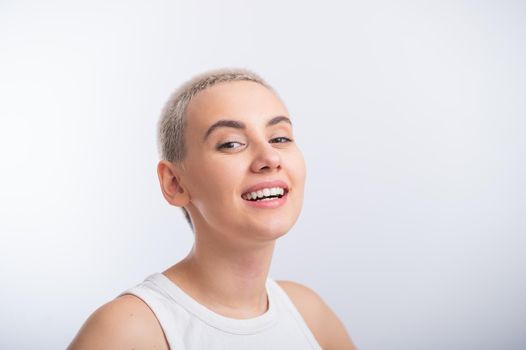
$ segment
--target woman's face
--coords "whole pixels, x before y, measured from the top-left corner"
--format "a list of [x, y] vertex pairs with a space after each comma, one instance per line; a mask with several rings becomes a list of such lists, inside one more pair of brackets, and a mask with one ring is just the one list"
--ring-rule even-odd
[[[293, 226], [299, 215], [303, 201], [305, 174], [305, 166], [303, 157], [295, 142], [287, 109], [274, 93], [258, 83], [247, 81], [236, 81], [218, 84], [196, 94], [187, 108], [185, 137], [186, 155], [182, 163], [181, 184], [188, 192], [190, 201], [186, 208], [191, 213], [196, 230], [221, 232], [231, 238], [262, 241], [276, 238], [284, 234]], [[267, 199], [260, 199], [261, 194]]]

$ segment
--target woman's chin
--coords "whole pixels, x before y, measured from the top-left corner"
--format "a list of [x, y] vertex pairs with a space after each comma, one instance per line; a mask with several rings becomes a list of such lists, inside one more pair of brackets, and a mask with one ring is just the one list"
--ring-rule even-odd
[[270, 219], [267, 220], [251, 224], [247, 231], [261, 239], [268, 240], [275, 240], [283, 236], [289, 232], [293, 225], [293, 222], [288, 222], [291, 220], [276, 220]]

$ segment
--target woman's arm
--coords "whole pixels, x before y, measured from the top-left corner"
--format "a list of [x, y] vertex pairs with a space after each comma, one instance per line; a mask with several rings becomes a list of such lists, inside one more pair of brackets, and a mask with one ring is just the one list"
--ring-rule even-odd
[[102, 306], [93, 313], [87, 320], [69, 346], [66, 350], [72, 350], [97, 349], [101, 350], [110, 349], [163, 349], [168, 350], [168, 346], [161, 328], [154, 314], [144, 302], [135, 296], [129, 295], [124, 295]]
[[356, 350], [356, 349], [342, 323], [336, 315], [314, 291], [307, 287], [297, 283], [289, 281], [276, 281], [286, 292], [302, 316], [321, 347], [325, 350]]

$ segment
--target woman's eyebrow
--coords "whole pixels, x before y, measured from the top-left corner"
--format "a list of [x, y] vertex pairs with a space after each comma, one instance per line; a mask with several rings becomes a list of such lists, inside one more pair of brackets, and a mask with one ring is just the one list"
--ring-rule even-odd
[[[210, 126], [207, 130], [204, 136], [204, 140], [215, 130], [222, 127], [226, 127], [238, 129], [246, 129], [246, 125], [243, 122], [234, 120], [219, 120]], [[281, 122], [285, 122], [292, 125], [291, 121], [288, 117], [284, 116], [276, 116], [269, 120], [266, 125], [267, 127], [275, 125]]]
[[268, 121], [267, 123], [267, 127], [270, 126], [275, 125], [281, 122], [285, 122], [291, 125], [292, 125], [292, 123], [290, 119], [288, 117], [284, 116], [276, 116]]
[[205, 139], [216, 129], [222, 127], [226, 127], [238, 129], [246, 129], [246, 128], [245, 124], [239, 121], [231, 120], [219, 120], [210, 126], [207, 131], [203, 138]]

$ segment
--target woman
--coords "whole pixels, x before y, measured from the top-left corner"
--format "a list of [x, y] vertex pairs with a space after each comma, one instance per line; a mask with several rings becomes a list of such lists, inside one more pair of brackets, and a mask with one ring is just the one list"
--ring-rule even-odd
[[182, 208], [194, 232], [195, 242], [188, 256], [163, 272], [151, 275], [142, 283], [101, 307], [90, 316], [68, 349], [289, 349], [355, 349], [341, 322], [314, 291], [297, 283], [286, 281], [274, 281], [268, 277], [275, 241], [288, 232], [298, 218], [303, 202], [305, 167], [302, 155], [294, 141], [291, 121], [286, 108], [272, 88], [257, 75], [247, 70], [233, 69], [211, 71], [194, 78], [179, 88], [168, 101], [159, 122], [159, 147], [161, 159], [157, 168], [162, 193], [170, 204]]

